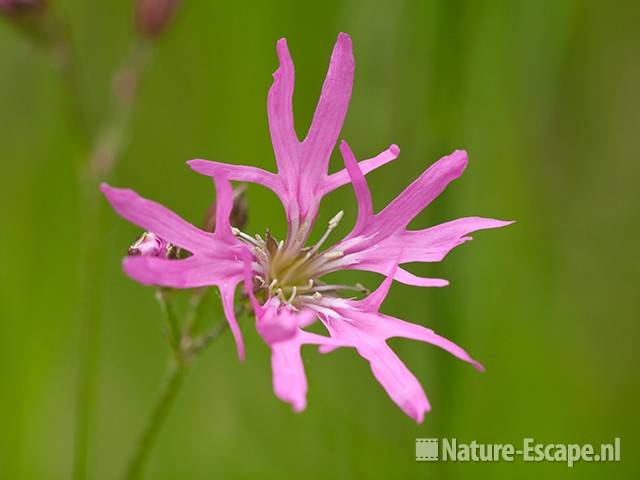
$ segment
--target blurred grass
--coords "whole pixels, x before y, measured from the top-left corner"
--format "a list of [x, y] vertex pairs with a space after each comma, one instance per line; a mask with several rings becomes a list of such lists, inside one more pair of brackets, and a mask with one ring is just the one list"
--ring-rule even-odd
[[[310, 386], [308, 411], [298, 416], [272, 395], [268, 350], [250, 325], [244, 325], [248, 354], [246, 363], [238, 363], [230, 337], [223, 338], [192, 367], [151, 459], [146, 478], [400, 478], [527, 477], [633, 478], [637, 471], [639, 382], [634, 366], [638, 359], [640, 270], [636, 250], [639, 212], [638, 62], [638, 2], [552, 1], [534, 2], [379, 2], [353, 0], [303, 4], [296, 2], [185, 2], [174, 28], [161, 42], [142, 87], [129, 142], [113, 181], [164, 203], [197, 224], [213, 197], [210, 181], [189, 171], [183, 161], [197, 157], [274, 168], [264, 107], [275, 63], [275, 40], [286, 35], [296, 63], [296, 122], [300, 133], [308, 126], [336, 34], [345, 30], [353, 36], [357, 66], [353, 100], [343, 134], [361, 159], [395, 142], [403, 149], [400, 159], [369, 176], [377, 207], [382, 206], [434, 160], [458, 147], [470, 151], [468, 171], [414, 223], [419, 226], [474, 213], [519, 221], [507, 230], [482, 233], [438, 265], [415, 267], [415, 271], [451, 279], [450, 288], [426, 291], [395, 285], [384, 307], [390, 314], [428, 325], [461, 344], [488, 367], [482, 375], [429, 346], [402, 341], [392, 343], [423, 383], [434, 409], [419, 427], [403, 416], [372, 378], [366, 363], [349, 350], [323, 357], [310, 349], [304, 353]], [[5, 22], [0, 23], [0, 143], [3, 169], [0, 288], [0, 479], [68, 479], [71, 463], [79, 298], [80, 200], [77, 165], [84, 154], [69, 113], [67, 93], [48, 60]], [[167, 348], [160, 333], [162, 320], [151, 290], [129, 281], [120, 271], [120, 258], [138, 230], [113, 214], [108, 216], [106, 271], [100, 354], [99, 394], [89, 460], [92, 478], [109, 479], [119, 475], [161, 379]], [[546, 442], [606, 442], [622, 436], [621, 464], [579, 464], [571, 470], [559, 464], [424, 464], [413, 461], [414, 437], [447, 436], [487, 442], [518, 442], [527, 435]], [[96, 128], [107, 107], [104, 101], [110, 73], [124, 57], [132, 33], [129, 2], [69, 2], [58, 5], [71, 21], [82, 65], [80, 94], [89, 111], [88, 126]], [[250, 189], [251, 230], [283, 232], [282, 210], [274, 196], [258, 187]], [[325, 217], [344, 207], [354, 214], [352, 191], [346, 188], [332, 195], [322, 208]], [[211, 321], [220, 314], [210, 300]]]

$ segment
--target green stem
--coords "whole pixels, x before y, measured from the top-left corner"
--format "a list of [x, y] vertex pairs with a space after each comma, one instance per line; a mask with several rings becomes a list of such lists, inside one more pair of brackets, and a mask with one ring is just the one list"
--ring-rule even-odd
[[174, 353], [176, 361], [180, 364], [184, 363], [182, 356], [181, 345], [182, 335], [177, 317], [173, 306], [170, 300], [169, 296], [171, 292], [163, 288], [158, 288], [156, 295], [169, 325], [168, 337], [170, 345]]
[[[178, 338], [177, 347], [174, 346], [173, 356], [170, 362], [165, 375], [165, 380], [154, 405], [150, 416], [135, 447], [127, 468], [124, 479], [133, 480], [141, 478], [143, 471], [161, 428], [176, 397], [191, 360], [194, 355], [213, 343], [219, 336], [227, 330], [227, 322], [223, 321], [213, 329], [210, 333], [184, 345], [181, 338]], [[167, 315], [167, 319], [173, 332], [179, 331], [171, 303], [165, 292], [159, 291], [159, 297], [163, 308]], [[193, 304], [191, 308], [196, 308], [203, 296], [199, 296], [199, 300]]]
[[126, 472], [125, 479], [130, 480], [134, 480], [140, 478], [151, 450], [157, 438], [159, 432], [176, 397], [184, 378], [187, 368], [186, 364], [181, 364], [172, 359], [169, 363], [163, 384], [149, 418], [137, 443]]

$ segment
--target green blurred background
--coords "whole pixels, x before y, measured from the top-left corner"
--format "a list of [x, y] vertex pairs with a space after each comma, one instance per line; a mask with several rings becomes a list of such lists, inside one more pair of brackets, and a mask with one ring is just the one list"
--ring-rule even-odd
[[[190, 171], [183, 162], [194, 157], [275, 168], [266, 121], [266, 95], [276, 66], [275, 41], [287, 36], [296, 66], [296, 122], [300, 133], [308, 127], [337, 32], [351, 33], [356, 57], [355, 91], [343, 133], [360, 158], [370, 157], [395, 142], [403, 149], [400, 159], [368, 176], [377, 207], [381, 207], [434, 160], [458, 147], [469, 150], [468, 172], [412, 224], [421, 227], [460, 216], [477, 214], [518, 221], [513, 227], [479, 234], [441, 263], [413, 268], [416, 273], [442, 276], [452, 282], [446, 290], [394, 286], [384, 308], [388, 313], [429, 326], [465, 347], [488, 368], [483, 375], [431, 346], [398, 340], [392, 344], [423, 384], [434, 408], [421, 426], [404, 416], [375, 381], [366, 363], [350, 349], [323, 356], [310, 348], [303, 352], [310, 386], [307, 411], [296, 415], [272, 394], [269, 352], [248, 321], [243, 326], [249, 355], [240, 364], [228, 334], [194, 363], [152, 453], [146, 479], [277, 478], [461, 478], [476, 474], [492, 478], [638, 478], [640, 384], [637, 371], [640, 307], [639, 214], [640, 8], [636, 1], [440, 1], [206, 2], [185, 0], [171, 28], [159, 39], [140, 89], [125, 147], [110, 181], [167, 205], [198, 224], [214, 196], [211, 181]], [[48, 56], [5, 20], [0, 23], [1, 266], [0, 278], [0, 479], [65, 479], [71, 476], [82, 291], [83, 197], [79, 166], [88, 154], [72, 115], [69, 91]], [[91, 412], [88, 478], [117, 479], [153, 401], [168, 357], [162, 318], [152, 290], [130, 281], [121, 271], [120, 258], [139, 231], [103, 206], [105, 250], [95, 252], [101, 294], [96, 403]], [[134, 35], [131, 1], [53, 1], [55, 13], [67, 19], [77, 51], [79, 78], [74, 92], [88, 113], [82, 125], [95, 132], [106, 112], [111, 72], [122, 63]], [[602, 443], [621, 436], [622, 462], [613, 464], [492, 463], [416, 463], [413, 456], [415, 437], [457, 437], [459, 441], [518, 442], [525, 436], [544, 442]], [[258, 187], [249, 188], [250, 232], [284, 231], [282, 211], [275, 196]], [[321, 220], [344, 208], [350, 220], [355, 212], [352, 190], [344, 188], [324, 201]], [[220, 316], [213, 294], [206, 303], [211, 326]], [[367, 275], [369, 287], [380, 280]]]

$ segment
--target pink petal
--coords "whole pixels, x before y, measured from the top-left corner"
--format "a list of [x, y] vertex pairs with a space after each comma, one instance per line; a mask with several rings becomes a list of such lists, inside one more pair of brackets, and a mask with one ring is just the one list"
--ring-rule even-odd
[[199, 159], [195, 159], [187, 162], [191, 169], [203, 175], [214, 177], [222, 176], [234, 181], [249, 182], [259, 184], [268, 188], [278, 194], [282, 193], [281, 181], [276, 174], [256, 167], [249, 166], [228, 164]]
[[[345, 258], [345, 262], [350, 259], [355, 258], [359, 258], [363, 259], [352, 263], [345, 263], [344, 270], [356, 270], [376, 272], [385, 275], [394, 264], [393, 259], [399, 256], [397, 249], [390, 253], [389, 256], [385, 256], [376, 249], [374, 250], [367, 250]], [[445, 287], [449, 285], [448, 280], [437, 278], [421, 277], [411, 273], [401, 267], [395, 271], [394, 280], [408, 285], [424, 287]]]
[[[296, 412], [304, 410], [306, 406], [307, 380], [301, 356], [301, 348], [303, 344], [331, 345], [336, 347], [349, 345], [341, 341], [297, 329], [293, 335], [281, 341], [273, 342], [268, 342], [272, 351], [271, 361], [272, 365], [273, 385], [276, 396], [282, 400], [291, 404]], [[308, 323], [310, 316], [315, 316], [312, 311], [303, 310], [298, 316], [298, 321], [303, 324]]]
[[343, 157], [346, 169], [352, 182], [358, 205], [358, 211], [357, 220], [350, 236], [355, 236], [359, 234], [373, 215], [373, 207], [371, 195], [363, 173], [360, 169], [353, 153], [346, 141], [341, 141], [340, 150]]
[[504, 227], [514, 222], [478, 217], [461, 218], [418, 231], [406, 231], [399, 237], [391, 237], [385, 240], [384, 244], [395, 244], [396, 249], [402, 248], [402, 255], [401, 262], [437, 262], [442, 260], [453, 248], [472, 239], [468, 234], [480, 230]]
[[422, 387], [416, 378], [392, 350], [385, 344], [374, 345], [368, 344], [363, 346], [356, 347], [360, 355], [369, 361], [373, 374], [386, 391], [392, 400], [401, 408], [404, 413], [420, 423], [424, 421], [424, 414], [432, 409]]
[[367, 225], [365, 232], [369, 234], [377, 234], [378, 241], [385, 237], [401, 231], [408, 225], [410, 221], [428, 205], [444, 190], [449, 183], [459, 177], [463, 172], [467, 164], [467, 157], [466, 152], [459, 150], [441, 159], [430, 167], [379, 213], [375, 215]]
[[237, 283], [229, 282], [219, 287], [221, 296], [224, 313], [235, 341], [239, 358], [242, 362], [245, 358], [245, 351], [242, 334], [235, 315], [235, 309], [234, 305], [235, 291]]
[[281, 342], [290, 338], [295, 335], [298, 330], [298, 315], [286, 307], [281, 305], [279, 299], [270, 299], [261, 307], [256, 320], [256, 328], [266, 343], [270, 345], [276, 343]]
[[333, 51], [328, 71], [309, 131], [304, 141], [300, 142], [297, 137], [293, 121], [292, 100], [294, 85], [294, 67], [287, 47], [286, 40], [282, 39], [276, 44], [280, 65], [274, 76], [274, 82], [268, 94], [268, 114], [270, 131], [278, 168], [278, 174], [282, 182], [282, 189], [278, 193], [283, 203], [294, 234], [297, 226], [314, 220], [327, 178], [328, 162], [343, 124], [350, 98], [353, 79], [354, 64], [350, 37], [345, 34], [340, 34]]
[[375, 320], [369, 324], [370, 328], [386, 338], [399, 337], [422, 341], [436, 346], [446, 351], [459, 359], [469, 363], [480, 371], [484, 371], [484, 367], [470, 356], [467, 352], [453, 342], [437, 334], [432, 330], [416, 324], [392, 317], [380, 314]]
[[271, 346], [272, 353], [271, 358], [273, 377], [273, 386], [276, 396], [282, 400], [291, 404], [295, 412], [303, 411], [306, 407], [307, 381], [301, 356], [301, 345], [298, 339], [294, 337], [288, 340], [273, 344]]
[[270, 132], [279, 172], [285, 179], [285, 184], [292, 184], [296, 182], [295, 175], [298, 171], [297, 151], [299, 144], [294, 125], [292, 103], [294, 88], [294, 66], [287, 45], [286, 39], [282, 38], [277, 43], [277, 52], [279, 60], [279, 67], [273, 75], [274, 81], [269, 91], [267, 101], [267, 108]]
[[130, 277], [143, 284], [169, 287], [174, 288], [192, 288], [238, 282], [242, 277], [242, 265], [238, 262], [232, 260], [218, 259], [214, 260], [197, 256], [193, 256], [186, 259], [178, 260], [153, 257], [125, 257], [123, 261], [123, 268]]
[[164, 206], [139, 196], [134, 190], [114, 188], [104, 183], [100, 186], [102, 191], [117, 213], [129, 221], [169, 242], [185, 249], [193, 253], [210, 253], [220, 247], [219, 243], [212, 234], [201, 230], [195, 227]]
[[233, 207], [233, 191], [230, 183], [226, 177], [219, 176], [214, 178], [216, 190], [216, 213], [215, 236], [227, 242], [231, 245], [239, 243], [231, 231], [230, 217]]
[[[387, 149], [376, 156], [376, 157], [358, 162], [358, 166], [361, 172], [365, 175], [378, 168], [396, 159], [400, 155], [400, 150], [398, 146], [394, 144]], [[325, 183], [323, 193], [328, 193], [346, 184], [350, 183], [350, 176], [346, 168], [330, 175]]]
[[384, 337], [380, 337], [370, 334], [357, 319], [355, 312], [352, 321], [327, 321], [327, 326], [333, 338], [348, 342], [355, 347], [360, 355], [369, 361], [373, 374], [395, 403], [409, 416], [419, 423], [423, 421], [425, 412], [430, 411], [430, 406], [426, 396], [419, 382], [392, 350], [386, 345]]
[[357, 305], [357, 308], [369, 312], [378, 312], [381, 306], [389, 292], [395, 275], [398, 269], [398, 262], [397, 259], [390, 269], [384, 281], [379, 286], [379, 287], [363, 299], [353, 303]]
[[329, 159], [340, 134], [348, 108], [351, 96], [354, 74], [354, 62], [351, 38], [346, 33], [340, 33], [333, 50], [328, 70], [308, 134], [303, 143], [304, 150], [306, 155], [304, 178], [313, 181], [326, 176], [327, 172]]

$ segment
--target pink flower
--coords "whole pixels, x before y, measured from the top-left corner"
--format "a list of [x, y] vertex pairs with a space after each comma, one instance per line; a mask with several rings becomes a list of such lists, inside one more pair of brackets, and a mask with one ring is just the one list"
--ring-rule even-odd
[[128, 256], [141, 256], [167, 258], [170, 254], [173, 247], [167, 242], [153, 233], [149, 232], [145, 232], [128, 248]]
[[[292, 107], [294, 68], [284, 38], [277, 43], [280, 64], [268, 96], [269, 124], [278, 170], [274, 173], [253, 167], [198, 160], [188, 162], [191, 168], [214, 179], [217, 193], [216, 231], [211, 234], [192, 226], [167, 209], [132, 192], [103, 185], [102, 190], [119, 214], [143, 228], [192, 253], [191, 257], [179, 260], [146, 257], [124, 258], [124, 269], [133, 278], [142, 283], [183, 289], [215, 284], [221, 291], [224, 307], [242, 358], [242, 340], [233, 312], [234, 291], [243, 281], [255, 312], [257, 330], [272, 350], [273, 385], [276, 395], [299, 411], [306, 407], [307, 384], [300, 351], [303, 344], [318, 345], [322, 353], [341, 347], [353, 348], [369, 362], [374, 375], [395, 403], [409, 416], [421, 423], [430, 406], [420, 383], [385, 342], [391, 337], [403, 337], [430, 343], [475, 366], [482, 369], [464, 350], [427, 328], [382, 314], [379, 309], [394, 280], [416, 286], [447, 286], [446, 280], [415, 276], [398, 265], [413, 262], [438, 262], [455, 247], [471, 239], [472, 231], [506, 226], [509, 222], [477, 217], [462, 218], [421, 230], [407, 230], [410, 221], [442, 192], [449, 183], [461, 175], [467, 164], [466, 152], [457, 151], [435, 163], [380, 212], [374, 213], [365, 174], [397, 158], [400, 150], [394, 144], [374, 158], [358, 162], [346, 142], [341, 142], [340, 148], [346, 169], [328, 174], [329, 158], [337, 142], [350, 100], [354, 69], [351, 41], [348, 35], [340, 34], [334, 49], [320, 98], [307, 135], [301, 142], [295, 133]], [[270, 234], [251, 236], [230, 225], [229, 219], [232, 203], [230, 180], [258, 183], [271, 189], [279, 196], [285, 208], [289, 227], [286, 239], [276, 240]], [[315, 244], [307, 245], [322, 196], [350, 182], [356, 193], [358, 213], [353, 229], [344, 239], [327, 248], [325, 244], [344, 214], [340, 212], [329, 221], [325, 232]], [[365, 287], [325, 283], [323, 276], [341, 270], [363, 270], [381, 273], [387, 278], [374, 292], [359, 300], [343, 295], [348, 292], [363, 292]], [[310, 333], [304, 328], [317, 321], [322, 322], [329, 336]]]

